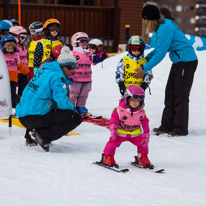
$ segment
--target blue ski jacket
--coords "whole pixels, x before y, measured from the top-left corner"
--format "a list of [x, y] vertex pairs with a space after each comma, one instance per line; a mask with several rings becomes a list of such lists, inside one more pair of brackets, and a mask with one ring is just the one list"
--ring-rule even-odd
[[194, 48], [190, 45], [189, 41], [186, 37], [185, 35], [175, 23], [174, 21], [165, 18], [163, 23], [159, 25], [157, 31], [153, 33], [151, 40], [151, 46], [155, 49], [149, 53], [146, 57], [147, 61], [145, 65], [143, 67], [143, 71], [145, 72], [149, 71], [158, 64], [160, 63], [167, 53], [168, 52], [170, 53], [169, 56], [172, 62], [176, 64], [176, 63], [181, 62], [185, 62], [197, 60], [197, 57], [195, 53]]
[[20, 102], [16, 107], [16, 114], [18, 117], [22, 117], [30, 115], [44, 115], [51, 111], [52, 109], [57, 108], [64, 110], [73, 110], [74, 108], [73, 104], [69, 100], [67, 94], [67, 86], [73, 82], [69, 81], [59, 65], [56, 61], [53, 62], [43, 64], [43, 68], [34, 76], [24, 89]]

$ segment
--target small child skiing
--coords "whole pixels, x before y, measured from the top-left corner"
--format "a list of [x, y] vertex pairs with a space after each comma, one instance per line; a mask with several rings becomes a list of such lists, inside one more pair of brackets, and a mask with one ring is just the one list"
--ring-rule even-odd
[[104, 52], [103, 50], [104, 46], [103, 48], [103, 42], [99, 39], [93, 39], [89, 41], [89, 48], [93, 55], [93, 61], [94, 65], [104, 61], [105, 59], [109, 57], [108, 53]]
[[124, 94], [125, 88], [126, 88], [131, 85], [137, 85], [141, 87], [145, 90], [149, 85], [153, 77], [153, 75], [151, 71], [146, 73], [144, 77], [145, 78], [139, 78], [137, 79], [133, 77], [136, 72], [135, 70], [138, 68], [143, 67], [147, 60], [144, 56], [145, 43], [142, 37], [135, 35], [136, 36], [131, 36], [127, 44], [128, 51], [127, 55], [122, 58], [118, 64], [116, 74], [116, 82], [118, 83], [121, 95], [123, 96]]
[[25, 76], [26, 75], [29, 73], [29, 69], [23, 64], [18, 55], [16, 52], [17, 50], [17, 46], [16, 39], [12, 36], [4, 36], [1, 40], [0, 44], [2, 52], [4, 56], [8, 69], [9, 76], [10, 80], [11, 92], [12, 108], [16, 108], [17, 101], [17, 97], [16, 90], [18, 79], [18, 71], [22, 72]]
[[[12, 36], [16, 39], [17, 43], [17, 53], [21, 60], [24, 65], [28, 67], [28, 55], [27, 48], [23, 45], [27, 37], [27, 31], [24, 27], [20, 26], [14, 26], [10, 28], [9, 33]], [[28, 77], [20, 72], [19, 71], [18, 78], [18, 100], [20, 100], [22, 93], [28, 82]]]
[[71, 77], [73, 82], [74, 83], [70, 85], [70, 95], [69, 99], [73, 104], [77, 112], [79, 112], [82, 116], [86, 116], [88, 115], [88, 111], [86, 107], [86, 103], [90, 90], [91, 92], [92, 78], [92, 73], [91, 66], [93, 62], [92, 61], [92, 53], [87, 49], [88, 45], [89, 39], [88, 35], [84, 32], [77, 32], [72, 36], [71, 41], [73, 49], [73, 51], [71, 51], [76, 59], [77, 63], [77, 67], [74, 71], [74, 73]]
[[34, 74], [34, 54], [37, 44], [40, 39], [44, 38], [43, 31], [43, 24], [44, 23], [36, 21], [38, 22], [34, 22], [29, 25], [29, 29], [31, 36], [31, 42], [29, 43], [28, 50], [28, 64], [30, 71], [29, 75], [28, 76], [28, 81], [29, 81], [33, 78]]
[[104, 149], [101, 162], [105, 165], [112, 167], [120, 168], [116, 163], [114, 157], [116, 148], [120, 146], [122, 142], [128, 141], [137, 146], [138, 157], [137, 158], [138, 164], [139, 164], [146, 168], [153, 169], [154, 167], [148, 158], [148, 151], [149, 153], [148, 145], [150, 136], [149, 131], [149, 121], [142, 106], [144, 103], [145, 93], [144, 95], [144, 90], [140, 87], [136, 85], [132, 85], [127, 87], [125, 91], [124, 98], [119, 101], [119, 106], [114, 109], [109, 122], [109, 127], [111, 134], [111, 136]]
[[59, 38], [60, 34], [60, 26], [61, 28], [60, 22], [56, 19], [48, 19], [43, 25], [44, 38], [40, 39], [37, 44], [35, 49], [34, 56], [34, 76], [38, 71], [40, 66], [46, 59], [51, 53], [52, 48], [55, 46], [60, 45], [64, 45], [63, 41]]

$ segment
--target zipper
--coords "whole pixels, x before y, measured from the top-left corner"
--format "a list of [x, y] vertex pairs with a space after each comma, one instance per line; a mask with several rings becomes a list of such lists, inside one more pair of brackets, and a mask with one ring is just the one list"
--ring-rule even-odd
[[47, 109], [48, 111], [51, 105], [51, 100], [50, 99]]

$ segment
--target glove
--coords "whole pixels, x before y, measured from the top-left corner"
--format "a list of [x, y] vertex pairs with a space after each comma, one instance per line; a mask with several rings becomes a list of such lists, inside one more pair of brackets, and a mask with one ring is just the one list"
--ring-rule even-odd
[[125, 88], [124, 82], [121, 82], [117, 85], [119, 85], [120, 92], [122, 96], [124, 96]]
[[102, 61], [106, 59], [107, 58], [107, 54], [104, 52], [101, 57], [101, 59]]
[[146, 82], [142, 82], [141, 87], [143, 90], [144, 88], [144, 92], [148, 87], [148, 84]]
[[118, 135], [117, 130], [117, 125], [113, 124], [112, 123], [109, 127], [111, 134], [111, 138], [115, 141], [117, 138], [117, 133]]
[[37, 71], [38, 73], [39, 68], [35, 67], [34, 68], [34, 75], [36, 75]]
[[141, 140], [140, 144], [143, 148], [148, 147], [148, 146], [150, 135], [149, 133], [143, 133], [141, 136]]

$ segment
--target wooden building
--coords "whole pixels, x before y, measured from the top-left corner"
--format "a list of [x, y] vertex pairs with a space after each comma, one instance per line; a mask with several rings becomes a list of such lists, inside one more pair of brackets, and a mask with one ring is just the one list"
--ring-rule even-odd
[[[130, 25], [130, 35], [141, 35], [142, 31], [142, 26], [141, 11], [145, 0], [74, 0], [68, 0], [64, 1], [58, 0], [21, 0], [21, 25], [27, 29], [32, 22], [37, 21], [45, 22], [48, 18], [57, 18], [61, 23], [61, 36], [67, 45], [70, 45], [70, 38], [75, 32], [82, 31], [86, 32], [89, 35], [90, 39], [95, 38], [99, 38], [104, 42], [105, 50], [108, 52], [117, 52], [118, 44], [125, 44], [125, 25]], [[0, 0], [0, 19], [18, 19], [18, 7], [17, 0]]]

